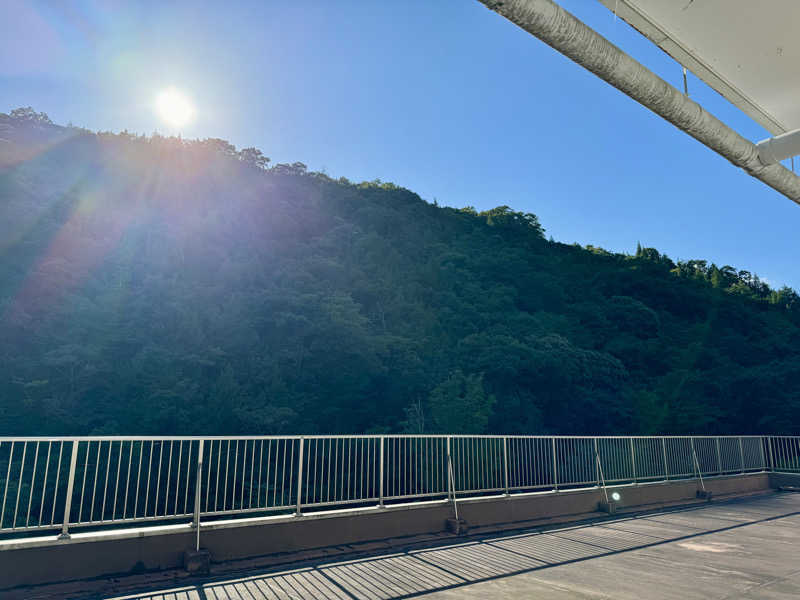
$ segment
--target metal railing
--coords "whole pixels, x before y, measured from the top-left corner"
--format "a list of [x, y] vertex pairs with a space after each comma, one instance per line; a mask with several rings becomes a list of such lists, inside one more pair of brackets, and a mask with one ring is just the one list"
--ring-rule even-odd
[[159, 523], [180, 520], [195, 523], [234, 517], [301, 513], [351, 506], [366, 506], [449, 498], [595, 487], [600, 484], [601, 472], [604, 484], [632, 484], [762, 471], [800, 471], [800, 438], [783, 436], [603, 437], [551, 436], [369, 435], [362, 436], [126, 437], [0, 438], [0, 535], [42, 531], [60, 531], [63, 537], [76, 528], [106, 528], [123, 524]]

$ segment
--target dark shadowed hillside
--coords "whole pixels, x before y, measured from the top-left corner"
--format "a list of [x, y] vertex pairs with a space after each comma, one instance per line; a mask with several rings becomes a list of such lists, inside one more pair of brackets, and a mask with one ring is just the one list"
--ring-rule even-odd
[[197, 434], [355, 432], [374, 431], [575, 433], [798, 432], [800, 425], [800, 302], [792, 290], [773, 291], [748, 272], [697, 261], [675, 263], [652, 248], [640, 248], [634, 257], [547, 241], [536, 217], [501, 207], [484, 213], [433, 206], [406, 189], [377, 181], [357, 184], [306, 171], [302, 163], [273, 165], [256, 149], [237, 150], [222, 140], [199, 141], [100, 133], [53, 125], [44, 115], [20, 109], [0, 118], [0, 432], [5, 434], [92, 433]]

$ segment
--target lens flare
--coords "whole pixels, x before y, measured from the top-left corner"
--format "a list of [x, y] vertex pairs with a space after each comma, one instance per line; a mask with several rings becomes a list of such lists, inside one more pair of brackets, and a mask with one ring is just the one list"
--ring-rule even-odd
[[161, 92], [156, 99], [156, 108], [159, 115], [169, 126], [180, 127], [190, 122], [194, 116], [195, 110], [190, 100], [183, 94], [174, 88], [170, 88]]

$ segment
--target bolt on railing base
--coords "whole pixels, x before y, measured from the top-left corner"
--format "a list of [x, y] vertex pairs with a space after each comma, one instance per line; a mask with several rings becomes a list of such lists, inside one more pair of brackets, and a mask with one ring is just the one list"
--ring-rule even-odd
[[59, 535], [57, 539], [60, 540], [66, 540], [71, 539], [71, 535], [68, 533], [63, 533]]

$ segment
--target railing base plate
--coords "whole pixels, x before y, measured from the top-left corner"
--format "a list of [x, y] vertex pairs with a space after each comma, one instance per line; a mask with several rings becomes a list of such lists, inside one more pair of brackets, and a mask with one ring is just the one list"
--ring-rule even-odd
[[184, 554], [184, 567], [187, 572], [195, 574], [208, 574], [210, 567], [210, 551], [203, 549], [198, 550], [187, 550]]
[[617, 513], [617, 503], [613, 501], [606, 502], [602, 501], [598, 503], [598, 508], [601, 512], [605, 512], [612, 515]]
[[447, 531], [456, 535], [465, 535], [468, 530], [468, 525], [465, 519], [448, 518], [446, 521], [446, 527]]

